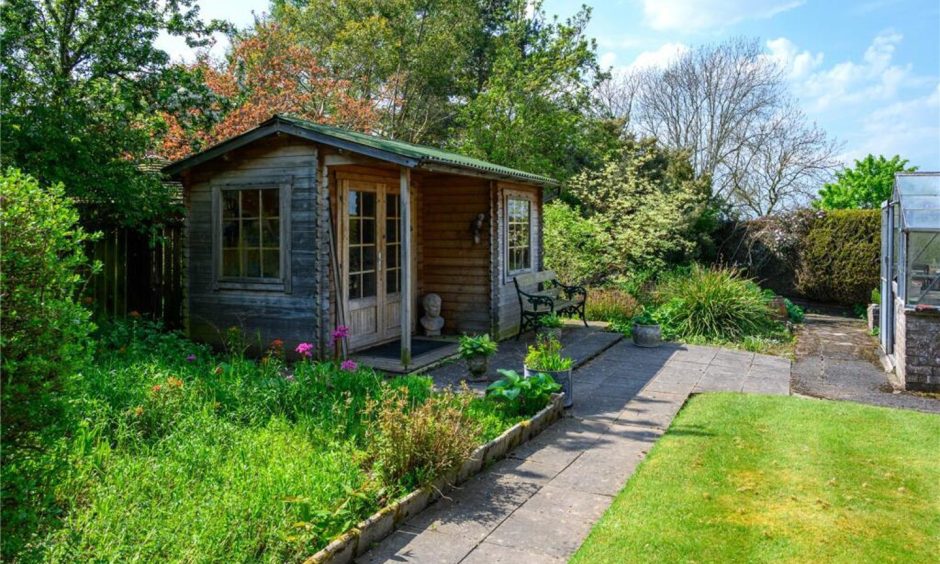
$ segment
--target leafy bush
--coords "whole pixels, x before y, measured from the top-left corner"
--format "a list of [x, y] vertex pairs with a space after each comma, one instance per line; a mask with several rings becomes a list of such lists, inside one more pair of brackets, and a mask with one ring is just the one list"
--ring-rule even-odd
[[604, 256], [603, 236], [601, 226], [594, 220], [583, 217], [577, 209], [561, 201], [556, 200], [545, 205], [543, 209], [544, 218], [543, 229], [544, 262], [547, 268], [553, 270], [563, 282], [570, 284], [586, 284], [605, 278], [608, 272], [607, 266], [598, 258]]
[[552, 337], [546, 337], [539, 334], [536, 344], [529, 347], [524, 363], [530, 370], [555, 372], [569, 370], [571, 369], [573, 363], [572, 359], [561, 355], [562, 345], [558, 340]]
[[407, 489], [424, 484], [458, 467], [475, 448], [480, 426], [468, 413], [473, 396], [468, 392], [457, 394], [447, 391], [429, 398], [422, 402], [417, 402], [403, 389], [389, 394], [381, 402], [370, 404], [369, 411], [374, 415], [374, 422], [369, 431], [368, 452], [375, 473], [386, 487], [403, 486]]
[[815, 221], [805, 237], [796, 274], [796, 289], [803, 295], [814, 300], [850, 305], [869, 302], [871, 289], [878, 286], [880, 274], [880, 210], [836, 210], [824, 214]]
[[792, 322], [797, 323], [802, 323], [805, 318], [805, 313], [803, 309], [795, 304], [789, 299], [785, 299], [784, 302], [786, 309], [788, 317]]
[[695, 265], [663, 277], [656, 289], [656, 300], [659, 305], [653, 316], [660, 322], [665, 338], [694, 339], [713, 339], [735, 341], [750, 335], [760, 335], [774, 325], [765, 295], [757, 285], [739, 275], [737, 271], [729, 268], [709, 268]]
[[639, 325], [652, 325], [657, 324], [657, 321], [650, 310], [644, 307], [640, 309], [638, 313], [632, 318], [632, 323]]
[[540, 373], [528, 378], [523, 377], [514, 371], [501, 369], [498, 371], [503, 377], [489, 385], [487, 389], [487, 398], [503, 404], [508, 413], [528, 415], [533, 415], [545, 407], [548, 403], [552, 394], [561, 390], [561, 386], [549, 375]]
[[560, 328], [564, 325], [561, 317], [554, 313], [550, 313], [552, 314], [542, 316], [538, 318], [538, 323], [539, 327], [554, 329]]
[[879, 289], [876, 288], [871, 291], [870, 303], [875, 304], [881, 304], [881, 299], [882, 297]]
[[78, 227], [78, 214], [65, 197], [61, 184], [42, 188], [35, 179], [15, 169], [7, 169], [0, 179], [0, 229], [4, 234], [0, 258], [0, 312], [3, 328], [1, 333], [4, 419], [4, 434], [40, 423], [45, 417], [44, 409], [28, 409], [37, 396], [58, 385], [57, 378], [74, 370], [90, 356], [89, 336], [94, 329], [89, 312], [75, 301], [83, 281], [81, 271], [89, 266], [82, 247], [93, 238]]
[[466, 359], [476, 356], [491, 356], [497, 352], [499, 346], [487, 333], [476, 337], [465, 335], [460, 337], [458, 345], [458, 352], [461, 357]]

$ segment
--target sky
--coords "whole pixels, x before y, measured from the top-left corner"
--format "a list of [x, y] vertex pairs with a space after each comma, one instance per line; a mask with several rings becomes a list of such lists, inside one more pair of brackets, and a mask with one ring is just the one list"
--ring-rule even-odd
[[[544, 11], [564, 18], [574, 14], [583, 3], [593, 7], [587, 35], [596, 38], [598, 59], [604, 67], [616, 71], [643, 66], [666, 64], [683, 50], [737, 36], [759, 38], [767, 53], [782, 65], [793, 94], [808, 117], [841, 143], [840, 159], [847, 164], [870, 153], [891, 156], [898, 153], [922, 170], [940, 170], [940, 0], [545, 0]], [[200, 0], [202, 17], [226, 19], [243, 28], [268, 9], [268, 0]], [[178, 60], [194, 57], [181, 41], [162, 36], [159, 44]], [[223, 54], [228, 43], [220, 37], [213, 54]]]

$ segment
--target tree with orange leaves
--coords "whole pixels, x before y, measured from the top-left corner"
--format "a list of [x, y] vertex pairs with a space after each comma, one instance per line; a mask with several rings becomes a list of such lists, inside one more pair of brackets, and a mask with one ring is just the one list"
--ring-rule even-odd
[[[299, 43], [291, 32], [274, 23], [260, 22], [250, 34], [235, 40], [231, 52], [223, 64], [215, 65], [207, 59], [197, 62], [193, 69], [202, 75], [205, 86], [215, 95], [205, 108], [184, 110], [184, 115], [163, 114], [168, 127], [162, 143], [164, 156], [175, 160], [253, 128], [274, 114], [288, 114], [320, 123], [364, 131], [371, 129], [378, 123], [379, 116], [372, 102], [358, 99], [349, 94], [350, 89], [348, 81], [335, 78], [321, 65], [312, 49]], [[206, 116], [217, 116], [209, 128], [187, 125], [202, 122]]]

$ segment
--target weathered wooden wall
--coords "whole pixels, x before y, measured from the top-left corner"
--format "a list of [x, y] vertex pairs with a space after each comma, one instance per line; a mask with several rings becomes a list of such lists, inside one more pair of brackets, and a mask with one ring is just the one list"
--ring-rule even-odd
[[[275, 338], [284, 339], [286, 348], [293, 349], [299, 341], [318, 342], [320, 332], [316, 304], [318, 294], [315, 199], [317, 184], [316, 145], [287, 136], [263, 139], [193, 169], [184, 178], [186, 203], [188, 212], [185, 250], [187, 294], [185, 316], [191, 338], [218, 344], [225, 329], [232, 326], [241, 327], [254, 344], [265, 346]], [[277, 183], [291, 183], [289, 260], [291, 277], [289, 289], [281, 291], [218, 289], [214, 287], [212, 261], [212, 187], [214, 183], [226, 184]]]
[[[489, 218], [482, 231], [480, 243], [474, 243], [471, 225], [479, 213], [490, 214], [490, 184], [488, 180], [464, 176], [434, 175], [425, 178], [421, 187], [422, 203], [418, 216], [421, 227], [423, 259], [419, 276], [421, 295], [434, 292], [442, 296], [442, 315], [445, 320], [445, 332], [451, 334], [488, 332], [492, 328], [491, 305], [490, 245]], [[419, 306], [417, 316], [425, 315]]]

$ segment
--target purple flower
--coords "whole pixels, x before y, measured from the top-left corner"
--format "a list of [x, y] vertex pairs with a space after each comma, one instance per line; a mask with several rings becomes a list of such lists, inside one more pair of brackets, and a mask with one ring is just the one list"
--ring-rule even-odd
[[295, 381], [295, 377], [293, 374], [289, 374], [285, 376], [285, 380], [290, 381], [288, 382], [293, 382]]
[[332, 333], [332, 344], [336, 345], [335, 344], [339, 341], [348, 337], [349, 335], [349, 328], [343, 325], [339, 325]]
[[352, 360], [347, 359], [341, 363], [340, 368], [341, 370], [349, 372], [353, 372], [357, 370], [358, 366], [356, 362]]
[[302, 356], [309, 358], [313, 356], [313, 352], [314, 346], [310, 343], [299, 343], [296, 348], [295, 351]]
[[189, 354], [186, 358], [187, 361], [190, 362], [194, 362], [197, 360], [197, 356], [194, 354]]

